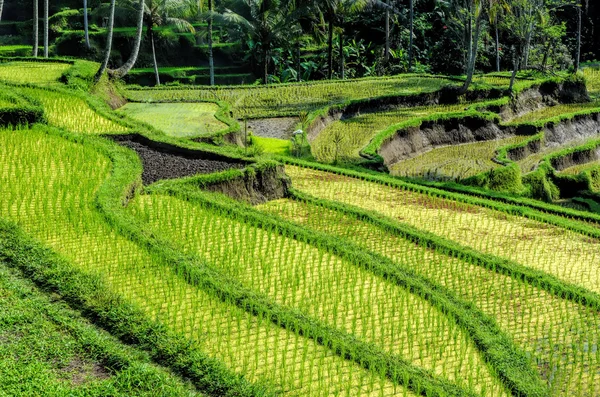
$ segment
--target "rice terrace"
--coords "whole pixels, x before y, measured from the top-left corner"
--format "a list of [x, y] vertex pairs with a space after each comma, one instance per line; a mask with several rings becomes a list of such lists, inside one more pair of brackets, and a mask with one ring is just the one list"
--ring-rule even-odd
[[600, 3], [583, 0], [157, 0], [72, 1], [0, 0], [0, 396], [160, 396], [265, 397], [269, 396], [478, 397], [600, 397], [600, 61]]

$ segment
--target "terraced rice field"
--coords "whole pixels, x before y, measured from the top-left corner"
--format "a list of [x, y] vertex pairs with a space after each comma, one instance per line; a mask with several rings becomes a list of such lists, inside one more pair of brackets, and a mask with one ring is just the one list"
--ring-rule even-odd
[[149, 124], [160, 130], [169, 136], [181, 138], [196, 137], [213, 133], [227, 129], [228, 126], [215, 118], [215, 113], [219, 110], [218, 105], [211, 103], [166, 103], [158, 104], [136, 103], [129, 103], [118, 110], [135, 119]]
[[549, 107], [528, 113], [524, 115], [511, 120], [511, 124], [522, 123], [533, 123], [554, 118], [561, 115], [593, 110], [596, 109], [600, 112], [600, 102], [592, 101], [592, 102], [580, 104], [563, 104]]
[[21, 84], [27, 84], [34, 83], [38, 85], [55, 85], [59, 84], [58, 80], [64, 72], [68, 70], [73, 65], [66, 63], [27, 62], [11, 61], [13, 62], [4, 62], [0, 63], [0, 80], [12, 83]]
[[25, 94], [37, 100], [43, 105], [46, 116], [50, 125], [78, 133], [91, 134], [122, 133], [128, 131], [127, 128], [97, 113], [87, 104], [85, 100], [74, 95], [63, 92], [37, 88], [20, 88], [19, 90]]
[[[549, 273], [568, 283], [579, 285], [595, 292], [600, 292], [600, 274], [596, 271], [600, 261], [600, 240], [588, 237], [553, 226], [475, 206], [418, 194], [348, 177], [295, 167], [288, 167], [288, 173], [293, 179], [295, 188], [317, 197], [337, 201], [380, 213], [396, 220], [443, 237], [482, 252], [508, 259], [529, 267]], [[566, 262], [572, 266], [565, 266]]]
[[503, 388], [490, 374], [467, 336], [441, 313], [425, 301], [347, 262], [316, 248], [276, 234], [275, 230], [262, 230], [196, 207], [178, 199], [157, 195], [141, 197], [132, 205], [135, 214], [146, 221], [155, 232], [176, 242], [184, 252], [198, 254], [247, 286], [265, 294], [270, 300], [291, 308], [295, 308], [334, 327], [372, 343], [385, 351], [408, 359], [416, 365], [431, 370], [467, 389], [476, 389], [479, 393], [498, 396], [505, 395]]
[[410, 119], [428, 116], [436, 114], [464, 110], [465, 104], [403, 108], [381, 112], [361, 114], [354, 117], [334, 122], [328, 125], [311, 143], [312, 154], [319, 162], [350, 161], [355, 161], [361, 158], [359, 153], [378, 132], [394, 125]]
[[528, 136], [518, 136], [500, 140], [480, 142], [436, 148], [430, 151], [407, 160], [401, 161], [390, 166], [390, 173], [396, 176], [419, 177], [436, 180], [461, 180], [502, 166], [493, 161], [500, 147], [525, 141]]
[[0, 210], [3, 218], [16, 222], [28, 233], [68, 259], [76, 268], [98, 275], [115, 292], [120, 294], [174, 331], [181, 333], [194, 340], [208, 353], [251, 380], [266, 384], [289, 395], [371, 395], [375, 396], [410, 395], [407, 391], [366, 370], [331, 353], [324, 347], [311, 340], [277, 326], [266, 319], [255, 317], [186, 282], [166, 263], [120, 235], [106, 224], [102, 215], [95, 210], [94, 199], [97, 190], [110, 174], [110, 161], [89, 147], [46, 134], [43, 130], [18, 131], [2, 130], [0, 134], [0, 157], [2, 161], [0, 180], [11, 183], [2, 183]]
[[189, 88], [144, 89], [128, 90], [127, 95], [130, 99], [140, 102], [174, 102], [181, 101], [188, 102], [212, 100], [219, 100], [227, 102], [233, 106], [234, 114], [238, 119], [283, 116], [297, 116], [304, 111], [312, 111], [329, 104], [341, 103], [349, 99], [362, 99], [390, 95], [412, 94], [422, 92], [432, 92], [452, 82], [443, 78], [427, 77], [415, 75], [408, 75], [399, 77], [372, 79], [338, 82], [323, 82], [300, 84], [294, 84], [270, 87], [245, 87], [201, 88], [197, 87]]

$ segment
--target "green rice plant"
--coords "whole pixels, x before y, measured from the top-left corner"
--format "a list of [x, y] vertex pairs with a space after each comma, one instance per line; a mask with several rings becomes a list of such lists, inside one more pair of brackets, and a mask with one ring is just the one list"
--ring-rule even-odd
[[89, 134], [122, 133], [129, 129], [98, 114], [88, 105], [84, 99], [74, 94], [66, 92], [47, 89], [28, 87], [22, 87], [17, 90], [35, 99], [42, 104], [47, 120], [50, 125], [54, 126], [78, 133]]
[[212, 134], [228, 128], [228, 126], [215, 118], [215, 114], [219, 109], [218, 105], [214, 103], [164, 103], [158, 104], [136, 103], [129, 103], [119, 109], [119, 111], [135, 119], [149, 124], [170, 136], [181, 138], [195, 137]]
[[72, 66], [70, 63], [48, 62], [37, 62], [15, 61], [9, 62], [0, 62], [0, 81], [18, 84], [59, 85], [58, 81], [62, 74], [68, 70]]
[[467, 178], [502, 166], [493, 160], [499, 148], [503, 146], [519, 143], [526, 140], [528, 136], [517, 136], [504, 139], [471, 143], [437, 148], [409, 159], [392, 164], [389, 168], [391, 175], [407, 177], [420, 177], [439, 180], [458, 180]]
[[321, 162], [333, 162], [337, 160], [346, 161], [355, 161], [361, 159], [360, 150], [365, 147], [377, 132], [391, 125], [411, 119], [438, 113], [443, 113], [464, 110], [465, 104], [442, 106], [429, 106], [410, 108], [403, 108], [372, 113], [360, 114], [350, 118], [337, 121], [330, 124], [311, 142], [311, 150], [314, 157]]
[[0, 184], [0, 217], [14, 221], [28, 233], [57, 252], [80, 270], [96, 275], [114, 291], [172, 330], [192, 339], [210, 356], [220, 360], [237, 373], [287, 395], [370, 395], [374, 396], [413, 395], [403, 388], [383, 379], [379, 375], [341, 358], [316, 342], [278, 326], [269, 319], [254, 316], [185, 281], [169, 263], [129, 240], [107, 224], [105, 216], [98, 212], [95, 200], [98, 189], [111, 174], [111, 161], [91, 146], [66, 140], [41, 128], [21, 131], [0, 130], [0, 180], [7, 182]]
[[177, 242], [178, 249], [191, 254], [198, 254], [248, 287], [265, 294], [273, 301], [284, 306], [297, 309], [332, 326], [376, 345], [388, 352], [408, 360], [464, 387], [486, 395], [506, 395], [503, 386], [488, 372], [475, 347], [460, 327], [423, 299], [323, 250], [281, 235], [274, 229], [261, 229], [227, 217], [173, 197], [153, 194], [136, 198], [130, 205], [136, 216], [149, 223], [149, 228], [156, 234]]
[[585, 68], [583, 73], [584, 73], [589, 94], [592, 96], [596, 97], [600, 95], [600, 69], [594, 68]]
[[599, 239], [549, 224], [477, 206], [400, 189], [340, 175], [296, 167], [288, 166], [285, 171], [291, 176], [294, 188], [317, 197], [341, 202], [377, 212], [469, 247], [478, 251], [509, 259], [526, 266], [549, 273], [566, 282], [580, 286], [596, 293], [600, 292], [600, 273], [594, 271], [600, 262]]
[[61, 302], [41, 292], [29, 281], [22, 278], [17, 272], [9, 270], [4, 262], [0, 261], [0, 358], [0, 394], [7, 395], [66, 396], [71, 395], [100, 396], [114, 395], [123, 396], [135, 394], [141, 396], [191, 396], [200, 395], [171, 373], [149, 362], [148, 357], [100, 330], [82, 318], [80, 314]]
[[226, 86], [213, 88], [205, 87], [167, 87], [158, 89], [152, 88], [146, 89], [140, 88], [127, 90], [127, 98], [137, 102], [188, 102], [212, 100], [226, 101], [232, 105], [235, 115], [238, 119], [283, 116], [296, 116], [303, 111], [312, 111], [330, 104], [341, 103], [349, 99], [362, 99], [393, 95], [403, 95], [437, 91], [443, 86], [451, 83], [451, 80], [430, 76], [408, 75], [394, 77], [351, 80], [327, 82], [317, 82], [268, 86]]
[[447, 256], [428, 247], [426, 243], [413, 241], [380, 226], [378, 222], [368, 217], [345, 214], [322, 202], [306, 202], [288, 199], [282, 199], [259, 206], [262, 211], [291, 220], [311, 229], [333, 234], [340, 238], [349, 240], [366, 249], [380, 253], [402, 265], [451, 289], [497, 320], [500, 326], [513, 337], [515, 342], [532, 356], [539, 372], [548, 384], [552, 395], [593, 396], [600, 394], [600, 374], [596, 369], [600, 367], [600, 356], [597, 349], [588, 346], [598, 346], [600, 339], [600, 318], [597, 311], [563, 300], [519, 279], [497, 273], [458, 255]]

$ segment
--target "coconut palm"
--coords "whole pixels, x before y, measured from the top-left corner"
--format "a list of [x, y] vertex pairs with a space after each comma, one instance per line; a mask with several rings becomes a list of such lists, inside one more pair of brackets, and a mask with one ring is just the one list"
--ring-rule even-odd
[[154, 28], [156, 27], [169, 25], [175, 27], [178, 31], [182, 32], [186, 31], [191, 33], [195, 33], [193, 26], [187, 21], [181, 18], [170, 17], [169, 12], [181, 12], [182, 3], [177, 0], [148, 0], [145, 4], [144, 18], [147, 30], [147, 36], [151, 44], [156, 83], [157, 86], [160, 86], [160, 80], [157, 63], [155, 47]]
[[33, 57], [37, 57], [38, 53], [39, 37], [38, 33], [39, 23], [39, 19], [38, 0], [33, 0], [33, 48], [32, 55]]
[[44, 58], [48, 58], [49, 44], [49, 0], [44, 0]]
[[139, 0], [138, 9], [135, 38], [133, 49], [128, 60], [120, 67], [114, 70], [109, 70], [109, 74], [114, 77], [119, 78], [126, 76], [136, 63], [139, 51], [141, 45], [144, 21], [145, 0]]
[[210, 85], [213, 86], [215, 85], [214, 61], [213, 46], [213, 17], [214, 19], [213, 12], [214, 12], [213, 7], [213, 0], [208, 0], [208, 49], [209, 65]]
[[107, 68], [110, 57], [112, 46], [113, 33], [114, 25], [114, 20], [116, 0], [111, 0], [110, 7], [110, 13], [108, 22], [107, 33], [107, 37], [106, 46], [104, 54], [103, 61], [98, 71], [95, 76], [95, 82], [98, 82], [106, 70]]
[[88, 22], [88, 17], [87, 0], [83, 0], [83, 6], [84, 28], [84, 32], [86, 48], [90, 49], [89, 31]]
[[1, 20], [3, 8], [4, 0], [0, 0], [0, 22]]
[[260, 48], [261, 61], [263, 68], [263, 80], [264, 84], [268, 84], [268, 77], [269, 55], [273, 45], [280, 41], [285, 34], [289, 33], [290, 27], [288, 26], [286, 16], [279, 0], [238, 0], [236, 9], [240, 10], [239, 14], [229, 9], [223, 14], [223, 19], [227, 22], [239, 26], [256, 45]]

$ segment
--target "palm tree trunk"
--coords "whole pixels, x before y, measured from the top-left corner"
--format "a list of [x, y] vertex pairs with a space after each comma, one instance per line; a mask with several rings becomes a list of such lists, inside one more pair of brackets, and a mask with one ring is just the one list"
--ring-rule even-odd
[[414, 7], [413, 0], [410, 0], [409, 3], [410, 12], [409, 31], [409, 72], [412, 68], [413, 62], [413, 45], [414, 23]]
[[390, 54], [390, 12], [389, 8], [390, 4], [390, 0], [388, 0], [387, 3], [385, 19], [385, 58], [386, 64], [389, 60]]
[[151, 27], [149, 32], [150, 36], [152, 53], [153, 59], [154, 70], [155, 74], [156, 86], [160, 86], [160, 80], [157, 62], [155, 50], [155, 46], [153, 32]]
[[139, 8], [138, 13], [138, 17], [136, 31], [136, 36], [133, 49], [129, 59], [119, 68], [115, 70], [109, 71], [110, 74], [118, 78], [126, 76], [136, 63], [140, 48], [142, 39], [144, 16], [144, 0], [140, 0]]
[[481, 31], [482, 20], [483, 12], [480, 12], [476, 20], [474, 37], [471, 44], [467, 73], [467, 77], [463, 86], [460, 91], [462, 95], [467, 92], [469, 87], [472, 82], [477, 58], [479, 39]]
[[0, 22], [1, 20], [3, 8], [4, 0], [0, 0]]
[[88, 21], [88, 17], [87, 0], [83, 0], [84, 26], [85, 44], [87, 49], [90, 49], [89, 32]]
[[215, 85], [214, 60], [213, 51], [213, 36], [212, 38], [213, 30], [213, 18], [212, 14], [213, 10], [213, 0], [208, 0], [209, 19], [208, 20], [208, 49], [209, 65], [210, 83], [211, 87]]
[[345, 64], [344, 49], [344, 45], [343, 28], [340, 32], [339, 37], [339, 42], [340, 62], [340, 75], [341, 79], [345, 79]]
[[499, 34], [498, 21], [496, 16], [495, 21], [495, 31], [496, 51], [496, 71], [500, 73], [500, 53], [499, 38]]
[[38, 53], [38, 47], [39, 37], [38, 33], [39, 25], [39, 19], [38, 0], [33, 0], [33, 48], [32, 55], [33, 57], [37, 57]]
[[580, 66], [581, 52], [581, 44], [582, 22], [582, 5], [580, 0], [577, 9], [577, 18], [578, 16], [577, 23], [577, 47], [575, 61], [575, 73], [579, 70]]
[[111, 0], [110, 7], [110, 12], [108, 24], [107, 41], [104, 55], [104, 59], [98, 71], [95, 76], [95, 82], [98, 82], [104, 73], [107, 68], [110, 57], [112, 44], [114, 23], [115, 8], [116, 0]]
[[296, 46], [296, 50], [297, 66], [296, 64], [297, 70], [297, 79], [296, 79], [299, 83], [301, 80], [301, 45], [299, 39]]
[[44, 0], [44, 58], [48, 58], [49, 32], [49, 0]]
[[328, 44], [328, 79], [332, 79], [333, 75], [333, 25], [333, 21], [332, 17], [329, 21]]
[[263, 43], [263, 68], [264, 66], [263, 75], [263, 82], [264, 84], [268, 84], [268, 51], [266, 43]]
[[513, 71], [511, 77], [509, 88], [509, 92], [512, 94], [513, 93], [514, 85], [516, 78], [518, 72], [520, 68], [521, 58], [521, 53], [520, 46], [518, 47], [516, 51], [514, 61], [513, 60], [514, 66]]

